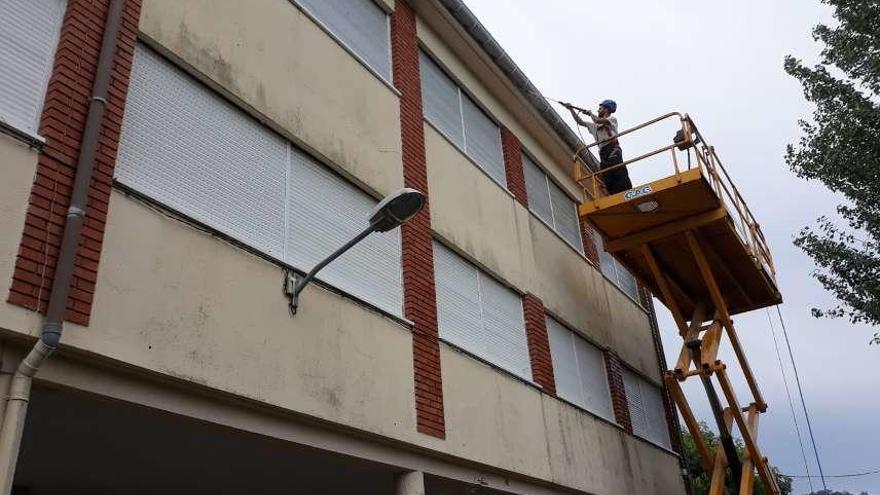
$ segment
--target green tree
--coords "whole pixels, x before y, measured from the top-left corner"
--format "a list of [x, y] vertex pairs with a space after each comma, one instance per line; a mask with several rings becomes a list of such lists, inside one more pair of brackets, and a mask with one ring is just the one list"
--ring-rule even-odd
[[[798, 144], [787, 146], [786, 160], [791, 169], [802, 178], [819, 181], [833, 191], [843, 194], [847, 201], [836, 209], [844, 226], [827, 217], [819, 218], [816, 226], [803, 228], [796, 237], [795, 244], [805, 251], [818, 265], [813, 274], [828, 291], [835, 295], [839, 303], [836, 307], [812, 310], [815, 317], [847, 317], [854, 323], [880, 324], [880, 3], [875, 0], [820, 0], [833, 8], [837, 26], [817, 25], [813, 31], [814, 40], [823, 44], [819, 65], [809, 67], [791, 55], [785, 58], [785, 70], [801, 82], [806, 100], [815, 105], [812, 122], [800, 121], [803, 134]], [[871, 342], [880, 344], [880, 333], [875, 333]]]
[[[704, 495], [708, 493], [711, 480], [711, 473], [707, 473], [702, 467], [694, 439], [686, 428], [682, 427], [683, 450], [685, 463], [694, 491], [694, 495]], [[700, 427], [701, 433], [710, 451], [715, 453], [720, 444], [720, 438], [702, 421]], [[782, 495], [790, 495], [792, 490], [792, 478], [782, 475], [776, 467], [770, 466]], [[769, 493], [761, 481], [756, 477], [753, 495], [765, 495]], [[740, 459], [744, 459], [744, 443], [737, 438], [735, 446]], [[736, 493], [732, 486], [728, 485], [728, 493]]]

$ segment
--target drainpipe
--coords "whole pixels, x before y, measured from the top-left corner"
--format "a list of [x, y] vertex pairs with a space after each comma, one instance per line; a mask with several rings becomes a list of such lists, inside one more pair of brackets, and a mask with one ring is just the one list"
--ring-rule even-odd
[[113, 61], [115, 55], [125, 0], [111, 0], [106, 19], [99, 58], [79, 157], [54, 281], [46, 313], [44, 317], [39, 339], [31, 350], [20, 362], [11, 379], [0, 431], [0, 495], [10, 494], [29, 401], [32, 381], [42, 364], [57, 348], [62, 334], [64, 318], [81, 232], [101, 129], [104, 118]]

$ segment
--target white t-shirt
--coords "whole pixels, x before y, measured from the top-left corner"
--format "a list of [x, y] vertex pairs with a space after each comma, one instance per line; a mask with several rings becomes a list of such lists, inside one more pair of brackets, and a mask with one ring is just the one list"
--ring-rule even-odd
[[[586, 120], [585, 126], [592, 136], [599, 142], [612, 138], [618, 134], [618, 120], [612, 115], [605, 118], [610, 122], [606, 125], [599, 126], [590, 120]], [[599, 146], [603, 147], [609, 143], [607, 143]]]

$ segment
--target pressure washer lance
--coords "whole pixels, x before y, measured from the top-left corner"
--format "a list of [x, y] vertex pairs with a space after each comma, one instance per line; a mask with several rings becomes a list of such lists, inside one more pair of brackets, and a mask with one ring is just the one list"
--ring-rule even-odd
[[573, 105], [569, 103], [556, 100], [551, 98], [545, 97], [545, 98], [558, 104], [568, 109], [572, 110], [576, 110], [586, 114], [590, 113], [590, 111], [580, 107]]
[[533, 90], [528, 90], [531, 94], [538, 97], [543, 98], [549, 101], [554, 102], [568, 109], [577, 110], [586, 114], [590, 112], [583, 108], [575, 106], [570, 103], [565, 102], [549, 97], [538, 92]]

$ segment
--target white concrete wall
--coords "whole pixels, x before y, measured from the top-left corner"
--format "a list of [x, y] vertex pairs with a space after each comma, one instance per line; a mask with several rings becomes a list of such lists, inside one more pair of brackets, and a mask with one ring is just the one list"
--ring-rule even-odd
[[[681, 493], [675, 457], [623, 432], [620, 428], [543, 394], [536, 388], [442, 343], [441, 354], [447, 437], [444, 441], [416, 433], [411, 336], [407, 327], [349, 299], [317, 286], [306, 289], [299, 314], [291, 319], [280, 289], [282, 271], [267, 261], [166, 216], [115, 190], [111, 199], [104, 249], [90, 327], [67, 324], [64, 347], [153, 374], [187, 381], [293, 413], [369, 432], [459, 459], [598, 494], [637, 493]], [[0, 307], [0, 328], [35, 334], [39, 316], [6, 303]]]
[[38, 158], [38, 153], [19, 141], [0, 133], [0, 282], [4, 291], [0, 305], [0, 328], [14, 329], [24, 333], [31, 333], [37, 329], [40, 319], [38, 314], [4, 302], [12, 282], [12, 278], [28, 207], [28, 200], [35, 176]]
[[447, 452], [494, 466], [502, 466], [530, 476], [598, 495], [627, 494], [679, 494], [685, 491], [679, 474], [677, 458], [666, 451], [625, 433], [621, 428], [544, 394], [512, 377], [444, 345], [442, 349], [444, 399], [446, 406], [447, 436], [445, 448]]
[[[114, 190], [112, 198], [90, 327], [67, 326], [64, 345], [156, 375], [177, 378], [294, 413], [335, 423], [480, 464], [595, 493], [681, 493], [675, 457], [526, 384], [444, 345], [441, 352], [448, 439], [440, 440], [416, 433], [411, 336], [407, 327], [336, 293], [314, 286], [303, 293], [300, 314], [288, 317], [280, 267], [164, 216]], [[398, 96], [286, 0], [189, 0], [145, 0], [141, 28], [146, 41], [285, 135], [379, 195], [402, 186]], [[438, 234], [516, 290], [535, 293], [553, 313], [598, 344], [616, 349], [624, 360], [649, 376], [657, 376], [657, 367], [646, 314], [427, 124], [427, 155], [434, 227]], [[4, 164], [0, 193], [0, 275], [10, 280], [38, 154], [15, 141], [0, 135], [0, 163]], [[526, 147], [571, 190], [577, 191], [564, 174], [564, 150], [546, 148], [546, 139], [535, 139], [423, 22], [419, 27], [422, 41], [500, 121], [518, 135]], [[4, 303], [0, 305], [0, 328], [35, 336], [40, 319], [38, 314]]]

